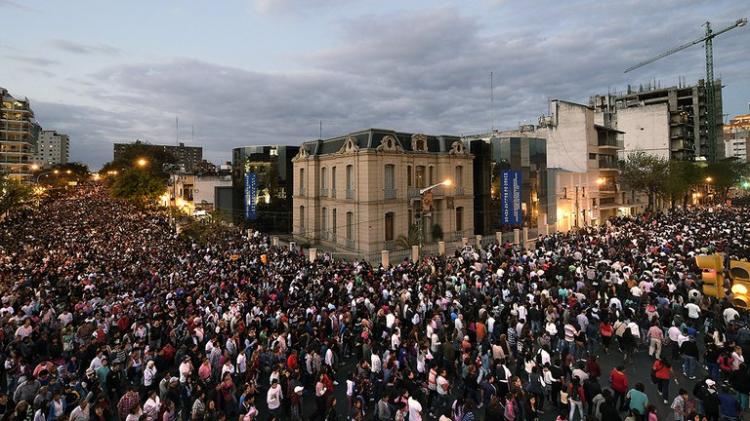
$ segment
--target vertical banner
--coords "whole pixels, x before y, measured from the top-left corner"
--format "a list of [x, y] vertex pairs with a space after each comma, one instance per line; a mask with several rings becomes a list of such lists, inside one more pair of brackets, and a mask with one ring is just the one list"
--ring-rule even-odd
[[256, 173], [252, 172], [247, 172], [249, 173], [245, 173], [245, 219], [253, 221], [257, 218], [256, 217], [257, 180]]
[[521, 175], [520, 171], [510, 170], [508, 171], [501, 171], [501, 223], [507, 225], [522, 225], [521, 195]]

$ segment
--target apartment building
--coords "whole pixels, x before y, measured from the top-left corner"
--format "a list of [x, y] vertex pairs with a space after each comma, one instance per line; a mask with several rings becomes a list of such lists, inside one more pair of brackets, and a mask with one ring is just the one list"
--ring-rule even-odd
[[42, 130], [39, 135], [36, 146], [36, 152], [33, 158], [34, 163], [42, 167], [48, 167], [68, 163], [70, 158], [70, 143], [68, 135], [61, 134], [53, 130]]
[[30, 179], [32, 172], [33, 157], [35, 150], [35, 143], [40, 129], [34, 118], [34, 114], [27, 99], [19, 99], [12, 96], [6, 89], [0, 88], [0, 172], [7, 174], [11, 179], [26, 180]]

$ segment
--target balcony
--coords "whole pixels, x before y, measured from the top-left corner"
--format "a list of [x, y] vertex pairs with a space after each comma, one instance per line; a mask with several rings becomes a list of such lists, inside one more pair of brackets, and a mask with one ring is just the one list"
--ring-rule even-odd
[[354, 200], [355, 196], [355, 190], [351, 189], [347, 189], [346, 192], [346, 199], [349, 200]]
[[457, 186], [455, 188], [455, 196], [461, 196], [465, 195], [465, 190], [463, 187]]
[[599, 193], [612, 194], [617, 193], [618, 189], [616, 184], [612, 183], [607, 183], [600, 186], [599, 187]]
[[328, 189], [324, 188], [321, 188], [320, 191], [319, 196], [322, 197], [327, 197], [328, 195]]
[[346, 239], [346, 243], [345, 244], [346, 248], [353, 250], [355, 249], [355, 240], [353, 239]]
[[305, 197], [305, 190], [304, 188], [300, 188], [298, 192], [297, 196], [301, 197]]
[[397, 190], [392, 188], [385, 188], [384, 191], [384, 200], [389, 200], [396, 199], [397, 194]]
[[[408, 187], [407, 191], [408, 199], [414, 199], [420, 197], [420, 191], [425, 187]], [[446, 193], [442, 186], [438, 186], [430, 190], [434, 197], [439, 196], [444, 196]]]
[[612, 170], [618, 170], [618, 162], [613, 159], [599, 159], [598, 162], [598, 167], [599, 169]]
[[336, 189], [334, 188], [333, 187], [330, 191], [330, 197], [335, 199], [337, 197], [336, 193]]

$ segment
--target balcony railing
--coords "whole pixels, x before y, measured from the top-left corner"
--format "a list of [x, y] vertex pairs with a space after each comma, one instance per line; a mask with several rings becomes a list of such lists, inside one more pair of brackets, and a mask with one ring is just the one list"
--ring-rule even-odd
[[327, 197], [328, 195], [328, 189], [326, 188], [321, 188], [320, 191], [320, 197]]
[[384, 199], [387, 200], [391, 199], [395, 199], [396, 197], [397, 192], [396, 189], [390, 188], [385, 188], [384, 191]]
[[355, 190], [351, 189], [347, 189], [346, 192], [346, 199], [349, 200], [353, 200], [355, 197]]
[[336, 189], [334, 188], [332, 188], [330, 192], [330, 197], [335, 199], [337, 197], [336, 193]]
[[346, 248], [351, 249], [355, 249], [355, 240], [353, 239], [346, 239]]
[[[424, 187], [408, 187], [407, 192], [408, 198], [411, 199], [418, 198], [420, 195], [420, 191]], [[441, 185], [430, 190], [432, 193], [433, 197], [438, 196], [445, 196], [445, 191]]]
[[298, 192], [298, 196], [305, 196], [305, 190], [304, 188], [300, 188]]
[[455, 196], [463, 196], [465, 193], [464, 187], [456, 186], [454, 192], [455, 190]]
[[329, 238], [329, 233], [326, 231], [322, 231], [320, 237], [323, 240], [327, 241]]

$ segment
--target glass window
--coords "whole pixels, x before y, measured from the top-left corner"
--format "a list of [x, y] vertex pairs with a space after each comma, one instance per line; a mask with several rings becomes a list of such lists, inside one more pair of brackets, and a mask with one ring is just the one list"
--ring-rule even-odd
[[412, 168], [411, 166], [407, 166], [407, 185], [408, 187], [412, 187], [413, 183], [412, 182]]
[[300, 216], [300, 221], [299, 225], [303, 232], [304, 231], [305, 225], [305, 208], [304, 206], [300, 206], [299, 208]]
[[353, 213], [351, 212], [347, 212], [346, 217], [346, 238], [349, 240], [353, 240]]
[[354, 183], [353, 166], [351, 165], [347, 165], [346, 170], [346, 187], [348, 191], [354, 190]]
[[426, 182], [425, 166], [417, 166], [416, 169], [415, 176], [416, 178], [415, 183], [417, 188], [422, 188], [427, 187]]
[[323, 207], [322, 209], [321, 222], [321, 230], [325, 233], [327, 230], [327, 225], [328, 213], [327, 208]]
[[455, 186], [461, 188], [459, 187], [463, 187], [463, 167], [461, 166], [456, 166], [455, 171]]
[[337, 231], [337, 211], [338, 210], [334, 209], [332, 211], [332, 233], [335, 235]]
[[327, 187], [327, 168], [323, 167], [321, 170], [321, 187], [322, 189], [326, 189]]
[[395, 182], [395, 166], [391, 164], [387, 164], [389, 165], [385, 165], [384, 178], [384, 189], [389, 190], [393, 190]]
[[456, 210], [456, 231], [463, 231], [463, 207], [457, 207]]
[[301, 168], [300, 171], [299, 190], [300, 194], [304, 194], [304, 170], [305, 169]]

